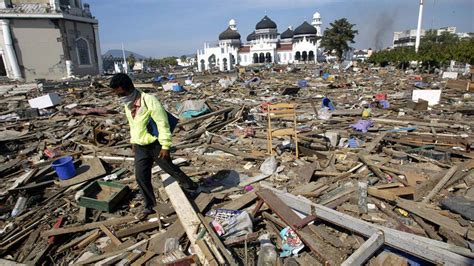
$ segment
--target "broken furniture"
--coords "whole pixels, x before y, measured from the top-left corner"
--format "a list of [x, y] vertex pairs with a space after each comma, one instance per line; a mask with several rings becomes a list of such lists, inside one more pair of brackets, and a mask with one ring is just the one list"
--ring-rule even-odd
[[115, 210], [118, 205], [125, 197], [128, 193], [129, 189], [127, 185], [125, 185], [113, 182], [99, 181], [95, 181], [82, 190], [84, 194], [79, 201], [79, 205], [85, 207], [103, 211], [107, 212], [111, 212]]
[[[279, 103], [281, 104], [269, 104], [267, 107], [267, 119], [268, 123], [267, 134], [267, 139], [268, 153], [273, 156], [273, 137], [292, 136], [294, 139], [296, 150], [296, 159], [299, 155], [298, 144], [298, 138], [296, 116], [296, 104]], [[293, 127], [283, 128], [278, 128], [276, 129], [272, 128], [272, 119], [284, 119], [290, 119]]]

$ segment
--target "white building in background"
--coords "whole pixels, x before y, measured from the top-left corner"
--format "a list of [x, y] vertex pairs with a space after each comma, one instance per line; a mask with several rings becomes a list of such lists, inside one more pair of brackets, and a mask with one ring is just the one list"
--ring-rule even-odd
[[[398, 32], [394, 32], [393, 39], [393, 44], [392, 48], [402, 47], [415, 46], [416, 34], [417, 30], [415, 29], [410, 29], [412, 30], [407, 30]], [[461, 33], [456, 33], [456, 27], [451, 26], [449, 27], [445, 27], [437, 29], [436, 30], [438, 36], [440, 36], [442, 33], [447, 32], [453, 34], [457, 34], [460, 37], [465, 35]], [[426, 33], [425, 29], [421, 29], [421, 37], [423, 37]]]
[[255, 30], [247, 36], [245, 44], [241, 40], [241, 36], [238, 31], [236, 21], [231, 18], [228, 28], [219, 35], [219, 41], [216, 43], [204, 43], [204, 49], [197, 51], [198, 70], [201, 71], [217, 68], [221, 71], [226, 71], [234, 69], [236, 65], [245, 66], [260, 63], [268, 63], [283, 64], [309, 62], [316, 62], [319, 51], [319, 42], [316, 38], [322, 36], [321, 25], [321, 16], [317, 11], [313, 16], [311, 24], [306, 21], [294, 29], [290, 25], [283, 33], [279, 34], [276, 23], [267, 16], [265, 16], [255, 25]]

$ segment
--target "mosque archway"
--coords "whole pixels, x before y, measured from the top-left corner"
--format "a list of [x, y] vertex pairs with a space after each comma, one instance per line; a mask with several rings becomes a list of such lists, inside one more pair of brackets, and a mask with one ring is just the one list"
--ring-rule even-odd
[[295, 59], [296, 61], [300, 61], [301, 59], [301, 54], [299, 51], [295, 53]]
[[208, 59], [209, 68], [214, 68], [216, 65], [216, 57], [213, 53]]
[[201, 58], [200, 63], [201, 70], [204, 70], [205, 68], [205, 61], [206, 60], [202, 59]]
[[267, 52], [265, 56], [265, 62], [267, 63], [271, 63], [272, 62], [272, 58], [271, 53]]
[[228, 68], [228, 62], [227, 58], [225, 58], [222, 60], [223, 66], [224, 71], [230, 70]]
[[230, 56], [230, 66], [229, 64], [230, 69], [233, 69], [233, 65], [234, 66], [238, 63], [240, 63], [240, 54], [238, 57], [238, 61], [236, 61], [236, 59], [234, 55], [232, 53]]
[[306, 51], [303, 51], [302, 54], [302, 61], [307, 61], [308, 56]]
[[253, 63], [256, 63], [254, 64], [258, 63], [259, 59], [259, 57], [257, 53], [254, 53], [253, 56]]
[[265, 54], [264, 53], [260, 53], [259, 56], [259, 63], [264, 63], [265, 61]]
[[314, 61], [315, 59], [314, 52], [312, 51], [311, 50], [308, 54], [308, 61]]

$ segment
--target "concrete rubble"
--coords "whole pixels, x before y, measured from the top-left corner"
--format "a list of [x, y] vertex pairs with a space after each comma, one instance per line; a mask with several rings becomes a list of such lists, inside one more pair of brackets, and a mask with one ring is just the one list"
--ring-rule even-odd
[[[69, 83], [5, 84], [0, 89], [0, 263], [47, 265], [55, 264], [182, 265], [256, 265], [260, 249], [259, 236], [269, 233], [278, 255], [277, 265], [393, 265], [423, 264], [474, 265], [474, 155], [469, 152], [473, 141], [474, 87], [469, 77], [447, 74], [454, 82], [437, 75], [382, 68], [354, 67], [341, 72], [330, 66], [299, 65], [291, 67], [265, 66], [239, 69], [236, 73], [195, 75], [190, 79], [187, 72], [170, 82], [149, 76], [134, 76], [135, 87], [158, 96], [168, 111], [181, 118], [173, 137], [172, 157], [191, 178], [202, 183], [203, 191], [197, 195], [186, 193], [158, 167], [153, 168], [153, 182], [159, 201], [155, 213], [141, 222], [133, 218], [143, 207], [133, 173], [133, 151], [129, 143], [128, 126], [121, 104], [107, 86], [107, 78], [85, 79]], [[272, 137], [272, 156], [268, 152], [268, 104], [296, 103], [297, 145], [291, 137]], [[72, 155], [76, 173], [71, 179], [60, 180], [51, 166], [52, 161]], [[61, 98], [45, 108], [33, 108], [28, 101], [55, 92]], [[293, 120], [272, 118], [272, 128], [292, 127]]]

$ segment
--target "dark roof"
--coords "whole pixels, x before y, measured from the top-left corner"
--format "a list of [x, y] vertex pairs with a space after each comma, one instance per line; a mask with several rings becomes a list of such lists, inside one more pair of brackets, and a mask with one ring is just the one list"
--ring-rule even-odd
[[362, 50], [358, 50], [360, 51], [357, 51], [353, 54], [356, 55], [367, 55], [368, 53]]
[[264, 16], [261, 21], [256, 24], [256, 28], [257, 30], [262, 29], [276, 29], [277, 27], [276, 23], [269, 18], [268, 16]]
[[289, 27], [287, 30], [283, 32], [280, 36], [280, 39], [286, 39], [293, 38], [294, 34], [293, 29], [292, 31]]
[[255, 32], [254, 30], [253, 32], [248, 35], [247, 37], [247, 41], [250, 41], [248, 42], [255, 40], [256, 39]]
[[235, 30], [233, 30], [229, 27], [219, 35], [219, 40], [240, 40], [240, 34]]
[[316, 35], [317, 33], [317, 31], [315, 27], [311, 25], [307, 22], [306, 21], [304, 22], [294, 30], [294, 35]]

